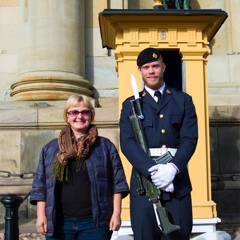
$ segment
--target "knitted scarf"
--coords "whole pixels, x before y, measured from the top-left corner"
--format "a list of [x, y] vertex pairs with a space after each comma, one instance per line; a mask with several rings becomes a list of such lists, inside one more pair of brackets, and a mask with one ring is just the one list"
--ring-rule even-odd
[[82, 137], [77, 143], [77, 141], [72, 131], [70, 126], [66, 126], [60, 133], [58, 139], [58, 144], [60, 151], [57, 155], [52, 167], [52, 172], [51, 176], [59, 181], [68, 180], [68, 162], [76, 159], [76, 172], [79, 172], [82, 164], [84, 163], [92, 145], [93, 145], [96, 140], [98, 133], [97, 129], [95, 125], [90, 125], [89, 129], [87, 134]]

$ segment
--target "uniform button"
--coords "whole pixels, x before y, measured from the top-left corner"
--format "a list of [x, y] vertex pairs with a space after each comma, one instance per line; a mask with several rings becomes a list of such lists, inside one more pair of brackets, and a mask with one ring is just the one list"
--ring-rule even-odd
[[162, 118], [163, 118], [163, 114], [160, 114], [159, 117]]
[[165, 129], [162, 129], [161, 132], [164, 133], [165, 133]]

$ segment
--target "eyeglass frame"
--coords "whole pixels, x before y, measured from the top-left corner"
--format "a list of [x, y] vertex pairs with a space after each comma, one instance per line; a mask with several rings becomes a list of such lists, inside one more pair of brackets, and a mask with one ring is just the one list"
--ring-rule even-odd
[[89, 117], [91, 115], [92, 111], [89, 109], [85, 109], [81, 111], [76, 110], [72, 110], [67, 112], [67, 116], [74, 117], [78, 116], [81, 112], [81, 115], [84, 117]]

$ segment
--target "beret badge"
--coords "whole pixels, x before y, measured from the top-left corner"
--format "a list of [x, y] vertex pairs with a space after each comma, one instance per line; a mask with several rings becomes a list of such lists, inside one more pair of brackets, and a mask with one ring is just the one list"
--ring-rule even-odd
[[156, 53], [154, 53], [152, 54], [153, 58], [157, 59], [158, 57]]

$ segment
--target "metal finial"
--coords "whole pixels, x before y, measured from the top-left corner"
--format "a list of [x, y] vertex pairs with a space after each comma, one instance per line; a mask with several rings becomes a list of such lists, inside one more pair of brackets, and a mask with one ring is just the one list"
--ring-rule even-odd
[[155, 4], [153, 5], [153, 9], [156, 10], [163, 10], [164, 8], [162, 2], [162, 0], [154, 0]]
[[155, 4], [152, 6], [163, 6], [162, 1], [163, 0], [154, 0]]

